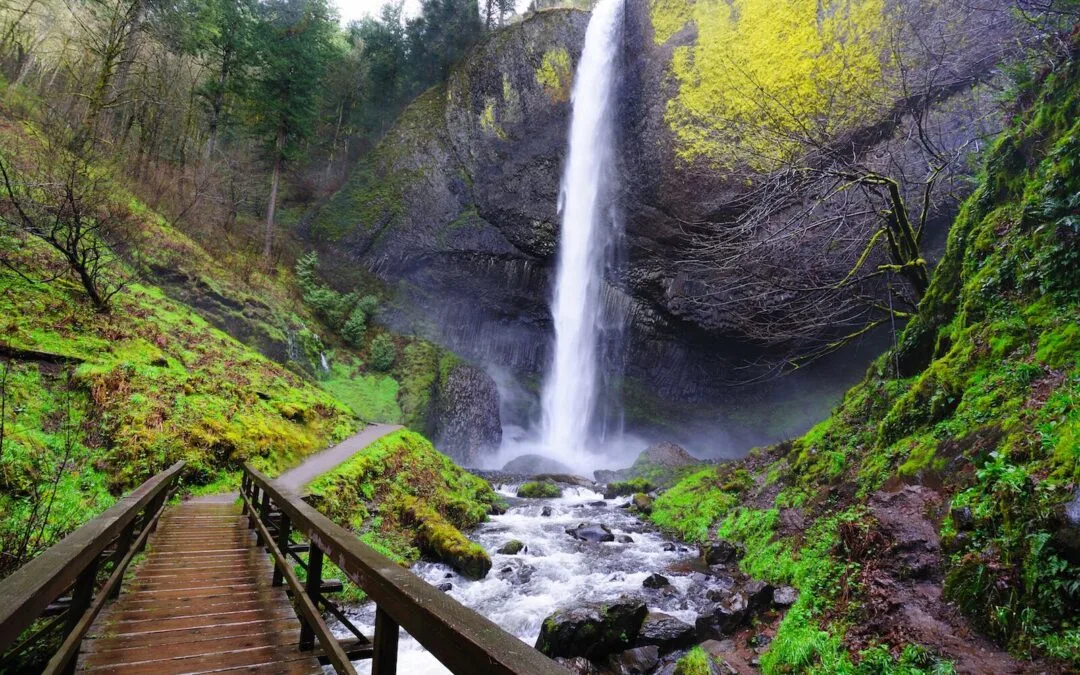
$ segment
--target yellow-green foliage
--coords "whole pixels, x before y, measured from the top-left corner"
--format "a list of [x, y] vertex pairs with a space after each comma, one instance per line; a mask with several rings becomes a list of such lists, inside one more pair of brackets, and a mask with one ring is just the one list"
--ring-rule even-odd
[[649, 4], [655, 44], [661, 45], [670, 39], [692, 20], [692, 3], [687, 0], [650, 0]]
[[[429, 441], [418, 433], [402, 430], [379, 439], [336, 470], [319, 478], [309, 487], [317, 508], [339, 524], [356, 532], [367, 542], [405, 562], [418, 560], [421, 550], [430, 550], [437, 555], [448, 556], [468, 553], [459, 530], [471, 528], [483, 521], [500, 499], [487, 483], [456, 466], [450, 459], [436, 451]], [[423, 531], [415, 526], [421, 521], [430, 521], [430, 527]], [[426, 509], [436, 513], [440, 519], [429, 518]], [[424, 513], [416, 512], [416, 503], [423, 504]]]
[[674, 671], [675, 675], [709, 675], [712, 673], [711, 660], [707, 653], [699, 646], [694, 648], [679, 659], [675, 665]]
[[677, 138], [679, 156], [686, 160], [702, 160], [722, 168], [744, 161], [757, 168], [769, 168], [799, 147], [789, 137], [802, 134], [802, 125], [827, 133], [852, 126], [871, 111], [882, 87], [887, 48], [885, 0], [700, 0], [691, 4], [681, 0], [657, 0], [652, 3], [652, 19], [657, 41], [665, 41], [690, 18], [698, 28], [696, 44], [675, 49], [671, 66], [680, 89], [669, 102], [666, 119]]
[[412, 496], [403, 499], [402, 510], [406, 523], [416, 534], [416, 540], [421, 549], [429, 552], [437, 558], [446, 562], [468, 578], [479, 579], [485, 577], [492, 565], [491, 559], [481, 546], [469, 540], [434, 509]]
[[565, 48], [559, 47], [547, 50], [544, 54], [540, 66], [535, 73], [536, 82], [543, 86], [546, 93], [553, 103], [561, 103], [569, 101], [572, 89], [573, 77], [569, 54]]

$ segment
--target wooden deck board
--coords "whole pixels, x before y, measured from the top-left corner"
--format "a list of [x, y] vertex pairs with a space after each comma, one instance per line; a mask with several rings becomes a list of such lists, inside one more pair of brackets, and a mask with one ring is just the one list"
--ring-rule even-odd
[[271, 587], [272, 567], [265, 553], [255, 546], [255, 537], [236, 505], [195, 503], [174, 506], [162, 517], [146, 556], [120, 598], [100, 616], [84, 642], [77, 669], [94, 674], [265, 673], [302, 674], [323, 672], [314, 656], [297, 651], [300, 624], [283, 589]]

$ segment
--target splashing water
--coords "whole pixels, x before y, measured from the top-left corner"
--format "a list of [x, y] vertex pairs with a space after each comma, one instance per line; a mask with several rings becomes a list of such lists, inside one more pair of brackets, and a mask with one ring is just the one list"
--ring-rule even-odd
[[611, 196], [611, 180], [615, 159], [614, 116], [619, 48], [622, 37], [623, 0], [601, 0], [592, 13], [575, 79], [569, 152], [560, 198], [562, 221], [557, 277], [552, 309], [555, 337], [554, 363], [543, 393], [543, 427], [545, 454], [569, 465], [577, 465], [586, 450], [597, 406], [598, 344], [601, 328], [601, 305], [605, 265], [616, 226]]
[[[479, 526], [469, 537], [487, 549], [493, 560], [492, 570], [484, 579], [473, 581], [462, 577], [441, 563], [418, 563], [412, 570], [430, 584], [452, 583], [448, 594], [532, 646], [536, 642], [543, 620], [556, 609], [581, 603], [612, 601], [624, 595], [643, 598], [652, 611], [661, 611], [692, 624], [706, 599], [699, 576], [687, 570], [697, 551], [685, 546], [673, 546], [620, 507], [628, 498], [601, 501], [602, 495], [584, 488], [566, 488], [562, 499], [515, 499], [517, 485], [499, 486], [499, 492], [511, 503], [508, 511]], [[411, 675], [443, 675], [450, 672], [403, 631], [399, 652], [399, 671]], [[565, 530], [580, 523], [603, 524], [617, 535], [629, 535], [634, 543], [586, 543], [568, 536]], [[370, 604], [346, 610], [353, 622], [369, 636], [374, 626], [374, 605]], [[642, 581], [653, 572], [670, 575], [671, 588], [652, 590], [642, 588]], [[528, 547], [518, 555], [506, 555], [495, 552], [504, 544], [516, 538]], [[370, 661], [356, 663], [359, 673], [369, 672]], [[333, 626], [339, 637], [347, 637], [343, 628]], [[546, 506], [551, 515], [543, 515]]]

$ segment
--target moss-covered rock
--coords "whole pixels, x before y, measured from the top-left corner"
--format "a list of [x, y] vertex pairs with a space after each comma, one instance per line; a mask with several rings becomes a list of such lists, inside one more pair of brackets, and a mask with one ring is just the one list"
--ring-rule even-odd
[[469, 541], [461, 532], [483, 522], [489, 513], [498, 508], [501, 500], [486, 482], [460, 469], [447, 457], [437, 452], [424, 437], [412, 431], [403, 430], [381, 438], [338, 468], [313, 482], [309, 487], [312, 503], [335, 522], [354, 531], [366, 543], [402, 562], [414, 562], [424, 553], [450, 564], [466, 575], [479, 578], [490, 568], [490, 560], [483, 549]]
[[562, 490], [556, 483], [549, 481], [534, 481], [521, 484], [517, 492], [517, 496], [523, 498], [538, 498], [545, 499], [558, 498], [562, 496]]
[[636, 493], [647, 493], [652, 491], [655, 487], [652, 483], [643, 478], [633, 478], [629, 480], [609, 483], [604, 490], [604, 499], [612, 499], [618, 497], [632, 495]]
[[474, 579], [484, 578], [490, 570], [492, 565], [490, 557], [481, 546], [469, 540], [434, 509], [419, 501], [414, 497], [405, 497], [402, 503], [403, 524], [416, 532], [416, 540], [421, 550], [448, 564], [465, 576]]
[[648, 611], [643, 601], [635, 599], [623, 598], [614, 602], [588, 604], [558, 611], [546, 618], [543, 623], [536, 644], [538, 650], [550, 657], [584, 657], [594, 660], [600, 660], [612, 653], [632, 647]]

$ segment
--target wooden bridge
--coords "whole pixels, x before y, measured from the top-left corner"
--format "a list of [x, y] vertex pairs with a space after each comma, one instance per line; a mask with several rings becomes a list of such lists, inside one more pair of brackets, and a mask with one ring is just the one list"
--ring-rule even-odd
[[[370, 658], [373, 675], [395, 674], [400, 627], [404, 629], [455, 674], [565, 674], [565, 670], [513, 636], [367, 546], [288, 491], [249, 466], [245, 466], [240, 503], [194, 501], [167, 505], [183, 467], [182, 461], [152, 479], [0, 583], [0, 672], [89, 673], [319, 673], [325, 663], [338, 673], [356, 673], [353, 662]], [[322, 579], [325, 560], [331, 560], [345, 576], [360, 587], [376, 605], [375, 633], [366, 637], [329, 596], [341, 590], [341, 583]], [[349, 639], [337, 639], [323, 617], [332, 616]], [[53, 655], [47, 664], [32, 660], [44, 650]]]

